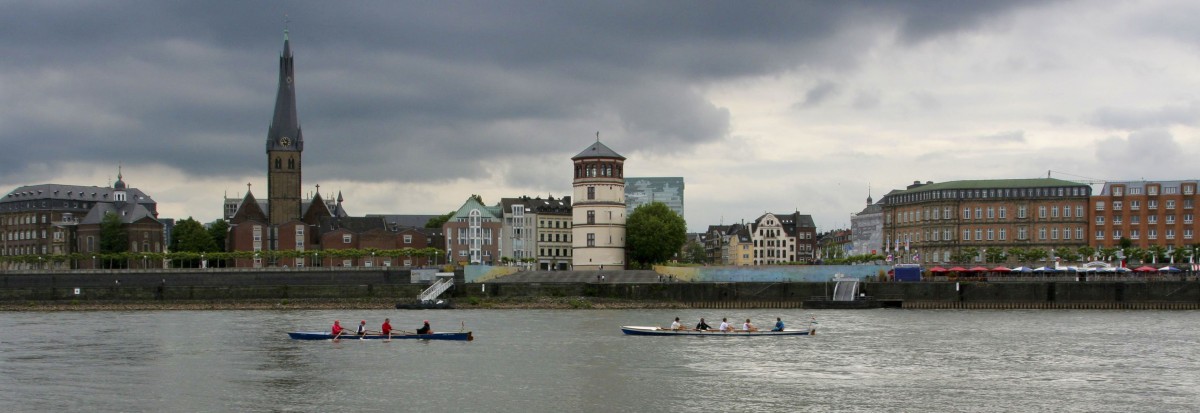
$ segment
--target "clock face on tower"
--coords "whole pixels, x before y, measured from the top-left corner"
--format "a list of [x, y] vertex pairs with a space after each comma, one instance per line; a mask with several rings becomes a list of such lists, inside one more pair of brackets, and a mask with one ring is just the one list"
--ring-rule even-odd
[[282, 146], [286, 147], [290, 146], [291, 142], [290, 138], [286, 137], [282, 137], [279, 142]]

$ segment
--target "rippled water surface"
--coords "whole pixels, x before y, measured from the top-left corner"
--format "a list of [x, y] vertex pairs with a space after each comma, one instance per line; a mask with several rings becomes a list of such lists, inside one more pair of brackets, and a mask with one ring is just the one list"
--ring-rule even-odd
[[[831, 311], [793, 310], [573, 310], [335, 311], [0, 312], [0, 405], [4, 411], [309, 411], [359, 409], [370, 411], [776, 411], [951, 411], [1146, 412], [1197, 411], [1200, 401], [1200, 311], [939, 311], [899, 310]], [[666, 325], [677, 315], [686, 321], [752, 318], [763, 326], [778, 316], [799, 327], [811, 314], [817, 316], [821, 329], [814, 337], [748, 338], [646, 337], [621, 335], [619, 325]], [[287, 339], [288, 330], [325, 330], [334, 318], [352, 325], [363, 318], [375, 329], [388, 316], [398, 328], [411, 330], [428, 318], [436, 330], [458, 331], [462, 322], [477, 336], [475, 342], [368, 341], [304, 342]]]

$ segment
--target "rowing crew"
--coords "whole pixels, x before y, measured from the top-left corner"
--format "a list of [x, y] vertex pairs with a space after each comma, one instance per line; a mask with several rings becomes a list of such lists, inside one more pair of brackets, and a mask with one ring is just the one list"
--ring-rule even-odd
[[[722, 321], [716, 330], [720, 332], [758, 332], [759, 328], [753, 324], [748, 317], [739, 330], [729, 323], [727, 318], [722, 318]], [[680, 331], [689, 330], [680, 323], [679, 317], [676, 317], [669, 328], [659, 328], [665, 330]], [[704, 318], [700, 318], [698, 324], [690, 331], [712, 331], [712, 327], [707, 324]], [[781, 318], [777, 316], [777, 320], [774, 326], [770, 331], [781, 332], [785, 330], [785, 325]], [[810, 320], [809, 328], [810, 334], [815, 334], [815, 327], [817, 323], [814, 316]]]
[[[357, 328], [356, 332], [352, 333], [356, 336], [360, 338], [369, 334], [376, 334], [389, 336], [387, 341], [390, 341], [392, 334], [392, 327], [390, 323], [390, 318], [385, 318], [380, 330], [376, 331], [366, 329], [366, 320], [362, 320]], [[340, 320], [335, 320], [331, 328], [331, 333], [335, 341], [343, 335], [352, 334], [347, 332], [340, 324]], [[433, 334], [428, 320], [425, 320], [422, 327], [416, 329], [416, 334]], [[408, 332], [400, 330], [407, 334]]]

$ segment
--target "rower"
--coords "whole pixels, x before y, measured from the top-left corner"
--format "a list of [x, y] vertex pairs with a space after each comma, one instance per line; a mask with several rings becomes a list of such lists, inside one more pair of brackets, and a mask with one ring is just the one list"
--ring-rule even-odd
[[670, 327], [670, 330], [675, 331], [682, 329], [682, 325], [680, 321], [679, 317], [675, 317], [675, 318]]
[[343, 332], [343, 328], [340, 324], [340, 320], [335, 320], [332, 326], [331, 330], [331, 334], [335, 340], [338, 339]]
[[390, 318], [385, 318], [385, 320], [381, 326], [381, 334], [386, 336], [386, 340], [390, 341], [391, 337], [391, 333], [392, 327], [390, 324]]
[[418, 334], [429, 334], [433, 333], [429, 324], [429, 320], [425, 320], [423, 326], [419, 328], [416, 332]]
[[367, 333], [365, 322], [365, 320], [362, 320], [359, 325], [356, 333], [360, 338], [366, 335]]

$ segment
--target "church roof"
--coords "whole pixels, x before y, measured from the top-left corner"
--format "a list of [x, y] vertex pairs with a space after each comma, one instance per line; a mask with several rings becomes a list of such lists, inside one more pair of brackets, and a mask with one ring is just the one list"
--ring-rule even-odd
[[134, 223], [143, 219], [157, 220], [152, 212], [143, 205], [134, 203], [120, 202], [102, 202], [96, 204], [79, 223], [84, 225], [89, 224], [100, 224], [103, 220], [104, 216], [109, 213], [115, 213], [120, 219], [121, 223], [126, 224]]
[[267, 136], [266, 151], [303, 151], [303, 139], [296, 108], [296, 99], [294, 87], [294, 68], [293, 57], [286, 29], [284, 35], [284, 48], [280, 56], [278, 88], [275, 108], [272, 122]]
[[610, 158], [623, 160], [627, 158], [620, 155], [602, 143], [597, 139], [594, 143], [572, 158], [572, 160], [591, 158]]

